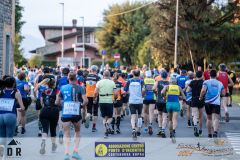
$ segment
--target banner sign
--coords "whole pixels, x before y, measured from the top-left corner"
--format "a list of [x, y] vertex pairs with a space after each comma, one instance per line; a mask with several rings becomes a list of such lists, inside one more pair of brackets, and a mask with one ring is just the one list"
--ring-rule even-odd
[[143, 142], [95, 142], [95, 157], [145, 157], [145, 143]]

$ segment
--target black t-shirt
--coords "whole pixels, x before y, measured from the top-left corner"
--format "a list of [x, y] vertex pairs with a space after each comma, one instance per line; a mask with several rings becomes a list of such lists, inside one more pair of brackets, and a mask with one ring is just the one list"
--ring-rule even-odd
[[191, 87], [192, 91], [192, 98], [199, 98], [200, 94], [203, 84], [204, 81], [202, 80], [192, 80], [189, 85]]

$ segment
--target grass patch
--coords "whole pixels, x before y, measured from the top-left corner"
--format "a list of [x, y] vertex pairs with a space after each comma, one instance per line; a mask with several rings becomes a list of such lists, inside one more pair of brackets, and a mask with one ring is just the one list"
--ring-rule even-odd
[[240, 95], [239, 94], [236, 94], [232, 95], [232, 97], [233, 103], [240, 104]]

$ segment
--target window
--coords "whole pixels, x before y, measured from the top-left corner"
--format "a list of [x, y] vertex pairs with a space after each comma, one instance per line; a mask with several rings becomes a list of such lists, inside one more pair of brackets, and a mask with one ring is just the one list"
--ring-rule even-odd
[[10, 39], [10, 35], [6, 35], [6, 43], [5, 58], [5, 74], [9, 74], [10, 66], [10, 48], [11, 50], [10, 46], [11, 42]]
[[[85, 43], [90, 43], [90, 34], [85, 34], [84, 38], [86, 39], [84, 39]], [[83, 43], [82, 36], [83, 35], [81, 35], [77, 37], [77, 43]]]

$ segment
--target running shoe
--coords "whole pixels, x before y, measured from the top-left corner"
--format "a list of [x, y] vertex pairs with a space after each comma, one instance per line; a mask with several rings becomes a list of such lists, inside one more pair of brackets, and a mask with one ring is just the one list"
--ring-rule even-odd
[[199, 137], [199, 133], [197, 127], [194, 127], [194, 135], [195, 137]]
[[181, 117], [185, 116], [184, 115], [183, 109], [181, 109], [180, 114]]
[[64, 159], [65, 160], [70, 160], [71, 158], [69, 154], [65, 154]]
[[45, 141], [42, 141], [41, 145], [40, 154], [42, 155], [46, 153], [46, 149], [45, 148], [46, 146]]
[[135, 129], [133, 129], [132, 132], [132, 136], [135, 140], [137, 137], [137, 133]]
[[94, 126], [92, 129], [92, 132], [96, 132], [97, 130]]
[[141, 132], [139, 131], [137, 131], [137, 135], [138, 137], [141, 136]]
[[85, 128], [89, 128], [90, 118], [91, 117], [87, 116], [85, 122]]
[[56, 152], [57, 146], [57, 144], [56, 143], [52, 143], [52, 152]]
[[108, 131], [106, 131], [104, 135], [104, 138], [108, 138]]
[[188, 128], [192, 127], [191, 121], [189, 119], [188, 122]]
[[62, 144], [63, 144], [63, 131], [59, 131], [59, 143]]
[[199, 137], [202, 137], [202, 130], [199, 130]]
[[117, 135], [118, 134], [122, 133], [120, 132], [120, 128], [117, 128], [116, 131]]
[[214, 136], [212, 134], [208, 134], [208, 138], [212, 138]]
[[151, 135], [153, 134], [153, 130], [151, 124], [148, 128], [148, 134]]
[[16, 137], [19, 132], [18, 131], [18, 126], [16, 126], [15, 131], [14, 137], [15, 135]]
[[176, 141], [175, 136], [175, 132], [173, 131], [170, 132], [170, 137], [172, 141], [172, 143], [174, 143], [175, 145]]
[[148, 132], [148, 128], [146, 126], [144, 129], [144, 133], [147, 134]]
[[166, 136], [165, 131], [162, 131], [162, 138], [166, 138]]
[[78, 153], [79, 152], [73, 152], [72, 157], [73, 159], [77, 160], [81, 160], [82, 159]]
[[225, 121], [228, 122], [229, 122], [229, 113], [227, 111], [225, 114]]
[[159, 130], [157, 134], [157, 136], [162, 136], [162, 130]]
[[38, 137], [41, 137], [42, 136], [42, 132], [43, 131], [39, 130], [38, 135]]
[[215, 133], [214, 131], [213, 138], [217, 138], [218, 137], [218, 133], [216, 131]]
[[22, 127], [21, 134], [25, 134], [26, 131], [24, 127]]
[[83, 125], [86, 121], [84, 118], [82, 121], [82, 123]]

